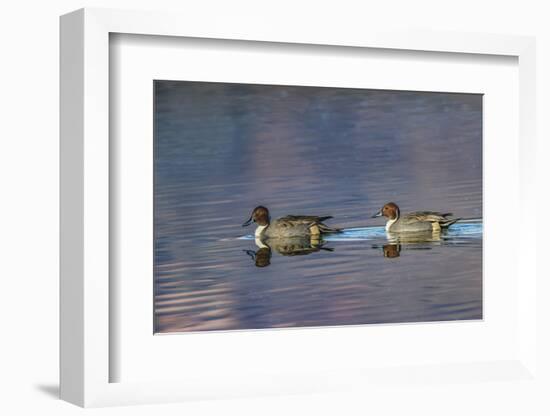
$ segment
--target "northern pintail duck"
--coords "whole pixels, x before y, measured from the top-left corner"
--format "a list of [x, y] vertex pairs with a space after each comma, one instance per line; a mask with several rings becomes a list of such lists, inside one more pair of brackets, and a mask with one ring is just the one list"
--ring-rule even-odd
[[443, 213], [428, 211], [423, 211], [413, 212], [405, 214], [401, 214], [398, 206], [394, 202], [389, 202], [382, 207], [379, 212], [372, 216], [372, 218], [383, 216], [387, 218], [386, 227], [386, 231], [393, 233], [416, 232], [439, 232], [444, 229], [455, 223], [460, 218], [447, 218], [453, 213]]
[[290, 215], [271, 221], [270, 215], [268, 209], [262, 206], [258, 206], [253, 211], [250, 217], [242, 226], [247, 226], [254, 222], [258, 225], [255, 231], [255, 238], [281, 238], [311, 236], [319, 236], [326, 233], [333, 233], [341, 231], [327, 226], [322, 222], [333, 217], [331, 216], [298, 216]]

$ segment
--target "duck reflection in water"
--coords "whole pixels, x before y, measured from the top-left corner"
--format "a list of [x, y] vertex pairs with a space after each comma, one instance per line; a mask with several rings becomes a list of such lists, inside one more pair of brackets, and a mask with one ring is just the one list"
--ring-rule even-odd
[[255, 242], [258, 248], [258, 251], [250, 250], [244, 250], [252, 259], [257, 267], [266, 267], [270, 265], [273, 251], [283, 256], [295, 256], [306, 255], [321, 251], [331, 252], [335, 249], [328, 247], [324, 247], [325, 242], [320, 238], [313, 236], [304, 236], [302, 237], [276, 238], [266, 239], [255, 238]]
[[376, 244], [371, 247], [374, 249], [378, 249], [382, 248], [383, 256], [387, 258], [395, 258], [400, 257], [403, 246], [408, 250], [430, 250], [434, 245], [438, 245], [443, 241], [442, 236], [446, 231], [436, 231], [418, 232], [402, 234], [399, 234], [387, 232], [388, 243], [381, 246]]
[[383, 250], [383, 253], [384, 257], [389, 258], [395, 258], [400, 256], [401, 249], [401, 245], [399, 244], [386, 244], [382, 246]]

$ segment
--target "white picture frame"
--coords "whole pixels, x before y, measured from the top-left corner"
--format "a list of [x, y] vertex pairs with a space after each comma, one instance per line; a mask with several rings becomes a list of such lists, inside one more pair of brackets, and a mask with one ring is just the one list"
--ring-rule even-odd
[[[535, 42], [533, 38], [504, 35], [386, 31], [373, 29], [335, 33], [322, 28], [284, 28], [249, 22], [245, 19], [238, 24], [214, 18], [207, 27], [186, 15], [101, 9], [82, 9], [61, 17], [61, 349], [61, 398], [82, 407], [179, 401], [197, 398], [231, 397], [268, 394], [333, 391], [351, 385], [390, 383], [407, 377], [396, 369], [383, 368], [367, 373], [347, 369], [333, 370], [322, 379], [314, 375], [281, 374], [248, 383], [235, 382], [235, 374], [221, 374], [216, 380], [191, 378], [182, 381], [110, 382], [110, 366], [116, 358], [109, 347], [111, 299], [109, 245], [110, 210], [109, 199], [111, 160], [109, 156], [109, 35], [114, 33], [313, 45], [329, 45], [336, 47], [376, 48], [460, 54], [503, 55], [517, 58], [519, 67], [520, 211], [525, 213], [536, 198], [531, 180], [535, 167]], [[522, 276], [517, 298], [519, 321], [518, 354], [510, 359], [460, 365], [445, 362], [438, 366], [418, 366], [412, 378], [433, 379], [435, 375], [474, 382], [481, 381], [471, 376], [472, 371], [494, 371], [514, 380], [536, 379], [536, 268], [529, 249], [529, 241], [536, 241], [535, 229], [528, 226], [528, 216], [520, 215], [518, 220], [523, 231], [518, 244], [518, 270]]]

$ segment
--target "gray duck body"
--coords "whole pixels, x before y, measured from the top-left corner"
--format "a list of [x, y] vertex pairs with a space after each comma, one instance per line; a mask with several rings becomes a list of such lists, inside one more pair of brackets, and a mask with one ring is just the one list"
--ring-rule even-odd
[[335, 233], [341, 230], [329, 227], [322, 222], [333, 217], [331, 216], [309, 216], [289, 215], [272, 221], [268, 209], [262, 206], [258, 206], [253, 211], [251, 216], [242, 226], [248, 226], [253, 222], [257, 224], [254, 237], [262, 239], [269, 238], [287, 238], [311, 236], [318, 236], [328, 233]]
[[317, 217], [319, 216], [297, 216], [289, 215], [275, 220], [265, 227], [266, 228], [259, 226], [260, 232], [258, 236], [268, 238], [283, 238], [320, 235], [324, 233], [337, 232], [338, 230], [326, 226], [322, 221], [332, 218], [331, 216]]
[[382, 207], [373, 217], [379, 217], [383, 216], [387, 218], [386, 227], [386, 232], [397, 233], [415, 233], [438, 232], [447, 228], [460, 219], [458, 218], [448, 218], [453, 215], [450, 213], [443, 213], [432, 211], [418, 211], [405, 214], [401, 214], [398, 206], [394, 202], [389, 202]]
[[449, 226], [459, 219], [446, 218], [451, 214], [447, 213], [443, 214], [438, 212], [428, 211], [416, 211], [400, 216], [395, 220], [389, 220], [385, 229], [389, 232], [397, 233], [408, 232], [416, 232], [439, 231]]

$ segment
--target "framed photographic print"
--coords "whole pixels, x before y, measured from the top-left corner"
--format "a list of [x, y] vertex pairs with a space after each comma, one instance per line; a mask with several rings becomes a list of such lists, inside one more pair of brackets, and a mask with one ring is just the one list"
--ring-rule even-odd
[[[292, 30], [251, 26], [234, 35], [228, 23], [202, 27], [187, 17], [156, 13], [86, 9], [61, 17], [61, 242], [61, 394], [64, 399], [83, 406], [148, 403], [222, 397], [328, 391], [433, 382], [525, 381], [535, 374], [535, 270], [527, 255], [534, 231], [531, 227], [506, 228], [498, 225], [508, 211], [525, 212], [534, 194], [526, 182], [533, 166], [534, 43], [532, 38], [499, 35], [402, 33], [372, 30], [359, 34]], [[517, 245], [506, 244], [513, 235]]]
[[[154, 237], [155, 333], [324, 326], [482, 319], [482, 94], [399, 91], [319, 87], [154, 80]], [[415, 210], [407, 214], [406, 209], [452, 206], [454, 213]], [[387, 221], [374, 220], [373, 214]]]

